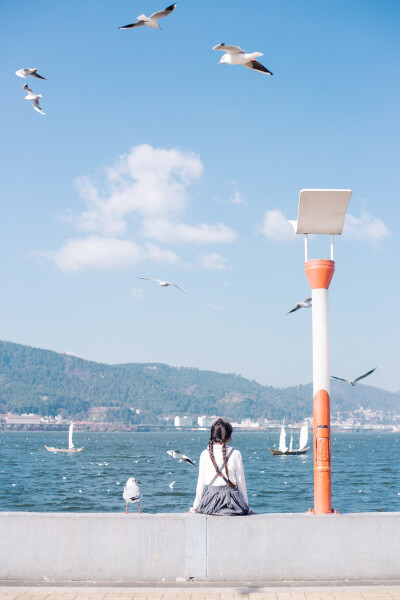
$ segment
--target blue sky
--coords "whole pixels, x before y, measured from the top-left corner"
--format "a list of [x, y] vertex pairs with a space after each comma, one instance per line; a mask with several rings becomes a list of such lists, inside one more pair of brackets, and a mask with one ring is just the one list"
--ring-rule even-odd
[[[159, 362], [241, 374], [260, 383], [283, 387], [312, 381], [311, 311], [306, 309], [287, 315], [296, 302], [311, 295], [304, 271], [303, 240], [288, 229], [286, 220], [296, 218], [299, 193], [302, 188], [349, 188], [353, 190], [342, 236], [335, 239], [336, 270], [330, 289], [331, 373], [349, 380], [374, 367], [379, 367], [367, 383], [393, 391], [399, 390], [399, 209], [400, 4], [396, 1], [257, 0], [179, 1], [175, 12], [161, 21], [162, 31], [146, 28], [118, 30], [142, 13], [149, 14], [167, 5], [154, 0], [62, 2], [16, 0], [0, 3], [2, 96], [1, 143], [1, 339], [73, 354], [100, 362]], [[239, 66], [217, 65], [223, 53], [211, 49], [221, 41], [265, 54], [258, 60], [274, 73], [272, 77]], [[324, 235], [310, 241], [310, 258], [329, 258], [329, 240]], [[47, 116], [34, 112], [21, 87], [25, 83], [42, 96], [41, 105]], [[173, 281], [190, 291], [190, 295], [138, 279], [139, 275]], [[15, 70], [34, 66], [47, 80], [17, 78]]]

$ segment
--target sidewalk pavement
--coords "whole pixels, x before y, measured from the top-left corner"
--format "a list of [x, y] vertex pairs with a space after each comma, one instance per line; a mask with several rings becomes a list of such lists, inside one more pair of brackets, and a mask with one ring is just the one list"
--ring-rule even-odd
[[0, 600], [400, 600], [400, 582], [391, 582], [366, 585], [335, 583], [307, 585], [269, 585], [241, 584], [236, 586], [232, 585], [221, 585], [197, 587], [189, 586], [150, 587], [134, 586], [129, 587], [116, 585], [101, 586], [97, 584], [79, 585], [68, 584], [56, 585], [41, 584], [33, 585], [9, 585], [2, 582], [0, 586]]

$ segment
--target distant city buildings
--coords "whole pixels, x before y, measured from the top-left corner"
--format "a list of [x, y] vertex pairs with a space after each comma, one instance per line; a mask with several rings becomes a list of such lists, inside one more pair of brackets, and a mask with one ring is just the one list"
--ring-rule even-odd
[[177, 427], [192, 427], [193, 425], [193, 421], [194, 421], [193, 417], [185, 416], [179, 417], [181, 416], [176, 416], [174, 420], [174, 426]]
[[29, 415], [24, 414], [22, 415], [5, 415], [5, 423], [9, 425], [40, 425], [41, 421], [41, 417], [38, 415], [29, 414]]
[[[77, 429], [99, 431], [111, 430], [116, 431], [143, 431], [155, 429], [168, 429], [172, 427], [178, 430], [191, 429], [209, 429], [219, 415], [180, 415], [156, 416], [135, 407], [117, 407], [99, 406], [90, 408], [86, 419], [66, 415], [42, 416], [35, 414], [0, 414], [0, 425], [2, 429], [56, 429], [63, 428], [73, 420]], [[360, 406], [357, 410], [332, 413], [331, 426], [334, 431], [385, 431], [400, 432], [400, 414], [382, 410], [373, 410]], [[261, 416], [257, 419], [244, 418], [239, 421], [230, 420], [235, 430], [255, 431], [266, 431], [280, 429], [283, 419], [268, 419]], [[307, 417], [293, 424], [293, 428], [298, 429], [306, 422], [312, 430], [312, 417]], [[119, 416], [118, 411], [128, 410], [133, 417], [129, 419], [123, 412]]]
[[204, 416], [200, 416], [197, 418], [197, 422], [199, 427], [207, 427], [205, 428], [211, 427], [211, 426], [218, 417], [214, 415], [215, 416], [208, 416], [202, 415]]

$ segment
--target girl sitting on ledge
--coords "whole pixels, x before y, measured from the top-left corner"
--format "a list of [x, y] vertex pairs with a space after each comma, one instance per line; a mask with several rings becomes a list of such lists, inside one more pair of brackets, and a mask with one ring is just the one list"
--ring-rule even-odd
[[[247, 515], [253, 512], [249, 508], [244, 472], [241, 453], [237, 450], [227, 445], [232, 435], [232, 425], [220, 417], [212, 424], [208, 448], [201, 453], [199, 464], [199, 473], [195, 500], [189, 511], [210, 515], [221, 515], [230, 516]], [[208, 488], [205, 492], [206, 485]]]

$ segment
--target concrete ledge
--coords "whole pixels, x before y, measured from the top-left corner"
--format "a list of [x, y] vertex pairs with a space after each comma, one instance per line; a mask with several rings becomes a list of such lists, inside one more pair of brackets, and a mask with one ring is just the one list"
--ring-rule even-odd
[[267, 514], [244, 517], [208, 517], [201, 515], [176, 514], [48, 513], [4, 512], [0, 514], [0, 580], [35, 581], [39, 580], [72, 581], [166, 582], [193, 578], [198, 582], [290, 581], [400, 580], [400, 513], [359, 513], [343, 515]]

